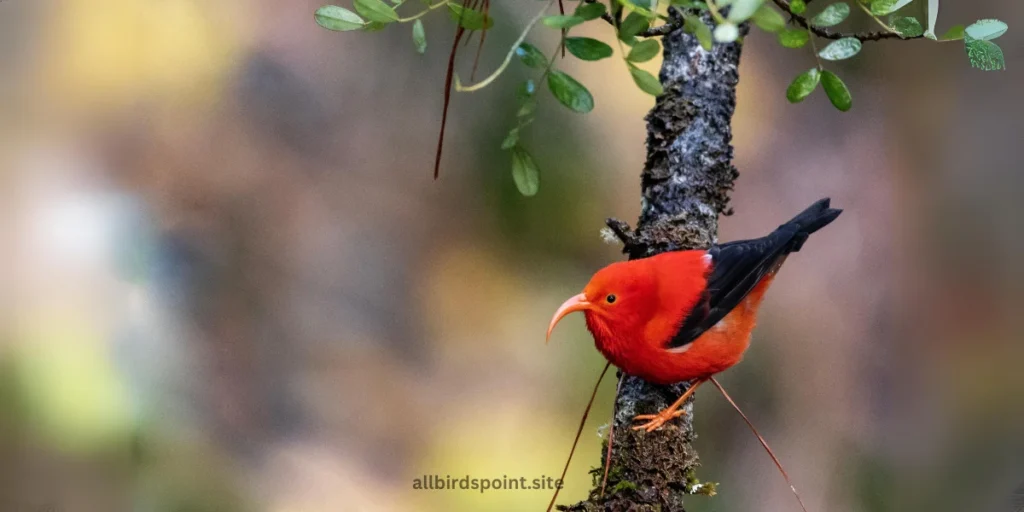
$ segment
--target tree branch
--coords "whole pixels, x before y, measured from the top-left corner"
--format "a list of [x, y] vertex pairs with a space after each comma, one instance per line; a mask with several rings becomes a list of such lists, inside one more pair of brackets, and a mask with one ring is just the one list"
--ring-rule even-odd
[[632, 230], [626, 222], [615, 218], [608, 218], [606, 221], [606, 225], [619, 241], [623, 242], [623, 252], [628, 254], [636, 244]]
[[638, 34], [640, 37], [650, 37], [665, 36], [684, 25], [681, 19], [677, 22], [669, 22], [653, 27], [647, 29]]
[[[624, 250], [632, 260], [671, 250], [706, 247], [716, 240], [718, 214], [728, 213], [728, 195], [738, 174], [732, 163], [731, 120], [735, 107], [741, 44], [716, 44], [710, 52], [703, 50], [695, 36], [674, 30], [663, 39], [664, 55], [660, 77], [665, 90], [647, 117], [647, 160], [641, 177], [642, 209], [636, 231], [631, 232], [625, 222], [609, 219], [608, 226], [625, 244]], [[655, 386], [635, 377], [624, 377], [616, 400], [615, 437], [609, 464], [607, 490], [602, 497], [600, 482], [606, 467], [594, 469], [596, 483], [587, 501], [559, 509], [574, 511], [639, 510], [684, 511], [683, 498], [691, 494], [714, 494], [713, 484], [698, 484], [694, 472], [700, 461], [691, 443], [693, 438], [692, 401], [683, 406], [687, 414], [650, 433], [632, 430], [634, 415], [657, 412], [681, 396], [687, 385]], [[670, 9], [670, 24], [682, 25], [682, 17], [676, 9]], [[710, 17], [705, 13], [702, 20], [710, 24]], [[749, 29], [743, 24], [741, 34]]]
[[808, 29], [814, 34], [822, 38], [834, 40], [845, 38], [855, 38], [862, 42], [883, 40], [888, 39], [902, 39], [909, 40], [922, 38], [923, 36], [904, 37], [900, 34], [896, 32], [886, 31], [862, 32], [837, 32], [821, 27], [812, 26], [806, 18], [791, 11], [788, 0], [773, 0], [776, 5], [786, 13], [790, 15], [792, 20], [802, 27]]

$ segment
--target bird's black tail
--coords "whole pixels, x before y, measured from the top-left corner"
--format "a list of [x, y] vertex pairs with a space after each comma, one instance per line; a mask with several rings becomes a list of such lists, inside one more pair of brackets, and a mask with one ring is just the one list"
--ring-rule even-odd
[[810, 234], [830, 223], [840, 214], [841, 210], [829, 208], [829, 198], [820, 200], [768, 235], [757, 239], [734, 241], [710, 247], [708, 251], [712, 262], [711, 271], [707, 277], [706, 292], [703, 296], [704, 305], [693, 308], [667, 346], [671, 348], [677, 348], [693, 341], [708, 329], [715, 325], [738, 305], [766, 275], [772, 274], [777, 270], [787, 254], [799, 250]]
[[830, 198], [823, 198], [812, 205], [778, 228], [777, 232], [787, 233], [791, 236], [786, 252], [798, 252], [810, 234], [815, 232], [830, 223], [838, 217], [842, 210], [830, 208]]

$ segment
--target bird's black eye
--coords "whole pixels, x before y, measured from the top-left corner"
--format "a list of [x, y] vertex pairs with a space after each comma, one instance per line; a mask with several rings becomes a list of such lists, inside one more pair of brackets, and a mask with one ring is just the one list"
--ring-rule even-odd
[[609, 294], [606, 298], [607, 303], [611, 304], [615, 303], [617, 299], [616, 295], [612, 294]]

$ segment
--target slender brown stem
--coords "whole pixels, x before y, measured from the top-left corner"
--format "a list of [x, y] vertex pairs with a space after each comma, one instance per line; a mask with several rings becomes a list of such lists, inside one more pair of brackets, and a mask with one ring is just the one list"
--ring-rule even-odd
[[[488, 30], [481, 30], [480, 33], [479, 44], [474, 59], [474, 61], [470, 77], [471, 81], [475, 82], [477, 78], [475, 78], [483, 47], [487, 36]], [[489, 6], [490, 0], [484, 0], [482, 11], [485, 17], [489, 16]]]
[[765, 440], [759, 433], [756, 428], [734, 401], [715, 378], [711, 376], [710, 380], [718, 389], [726, 399], [741, 416], [753, 433], [770, 456], [794, 494], [803, 511], [807, 512], [807, 509], [802, 500], [799, 494], [779, 460]]
[[605, 468], [601, 488], [600, 496], [603, 497], [604, 495], [609, 474], [612, 450], [614, 439], [614, 427], [617, 411], [617, 399], [624, 376], [620, 373], [618, 377], [616, 392], [613, 398], [613, 405], [611, 419], [609, 423], [608, 436], [608, 443], [605, 460]]
[[[458, 22], [461, 25], [462, 19], [467, 9], [475, 11], [478, 10], [479, 5], [479, 0], [463, 0], [463, 12], [462, 10]], [[475, 31], [470, 30], [469, 36], [467, 36], [462, 46], [467, 46], [471, 41]]]
[[435, 162], [433, 176], [435, 180], [439, 177], [440, 164], [441, 160], [445, 130], [452, 89], [452, 82], [454, 71], [455, 58], [458, 50], [458, 44], [464, 33], [465, 29], [459, 26], [456, 31], [452, 48], [449, 57], [446, 75], [443, 108], [440, 129], [435, 157]]
[[[576, 448], [586, 421], [600, 385], [611, 364], [609, 361], [603, 369], [595, 385], [591, 396], [585, 409], [582, 417], [571, 449], [560, 477], [560, 481], [564, 482], [565, 477], [572, 458]], [[561, 486], [556, 486], [555, 491], [547, 508], [547, 512], [551, 511], [559, 493]]]
[[[561, 32], [560, 45], [561, 57], [564, 58], [566, 53], [566, 43], [567, 29], [562, 29]], [[563, 0], [558, 0], [559, 11], [561, 15], [565, 15], [565, 10]]]

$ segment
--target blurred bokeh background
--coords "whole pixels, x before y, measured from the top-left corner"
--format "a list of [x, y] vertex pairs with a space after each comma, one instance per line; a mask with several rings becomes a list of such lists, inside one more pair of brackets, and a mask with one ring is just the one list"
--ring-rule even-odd
[[[594, 270], [622, 256], [598, 235], [606, 216], [636, 219], [649, 97], [635, 89], [618, 58], [595, 63], [560, 62], [594, 92], [598, 106], [590, 116], [574, 115], [546, 97], [525, 139], [543, 170], [540, 195], [524, 199], [515, 190], [500, 142], [515, 116], [513, 89], [526, 72], [517, 65], [494, 88], [454, 96], [441, 179], [430, 178], [451, 25], [443, 14], [426, 17], [427, 56], [415, 55], [406, 25], [375, 33], [330, 33], [312, 22], [317, 2], [246, 0], [4, 0], [0, 10], [0, 511], [509, 511], [541, 509], [549, 491], [418, 491], [412, 480], [425, 474], [527, 478], [557, 475], [602, 362], [579, 318], [570, 318], [546, 347], [543, 332], [556, 305], [580, 289]], [[1007, 0], [943, 3], [939, 28], [994, 16], [1012, 27], [1001, 41], [1010, 70], [998, 74], [971, 70], [960, 43], [875, 43], [837, 69], [854, 91], [855, 108], [845, 115], [834, 111], [820, 91], [798, 107], [784, 101], [790, 78], [813, 64], [808, 50], [785, 50], [758, 31], [746, 41], [734, 129], [739, 180], [732, 200], [737, 214], [722, 220], [721, 239], [759, 236], [821, 196], [847, 212], [791, 259], [772, 289], [747, 359], [720, 379], [772, 443], [813, 511], [1003, 511], [1024, 479], [1024, 203], [1021, 23], [1024, 4]], [[710, 388], [697, 395], [696, 416], [702, 479], [720, 483], [718, 497], [692, 497], [688, 511], [795, 511], [790, 492], [737, 415]], [[605, 381], [561, 497], [563, 504], [586, 496], [611, 404], [614, 379]], [[506, 25], [488, 36], [480, 72], [493, 70], [516, 34]], [[493, 13], [522, 27], [535, 2], [493, 2]], [[551, 49], [557, 34], [541, 27], [530, 40]], [[595, 23], [582, 31], [607, 39], [611, 31]]]

